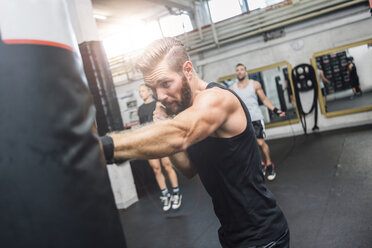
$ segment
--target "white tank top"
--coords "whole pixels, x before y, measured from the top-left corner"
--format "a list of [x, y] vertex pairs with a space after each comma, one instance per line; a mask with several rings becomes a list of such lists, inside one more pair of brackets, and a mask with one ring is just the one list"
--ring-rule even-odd
[[249, 80], [249, 82], [248, 86], [244, 88], [240, 88], [238, 87], [238, 83], [233, 84], [233, 89], [246, 105], [249, 111], [251, 118], [252, 121], [262, 120], [263, 116], [258, 104], [258, 99], [254, 88], [254, 84], [253, 80]]

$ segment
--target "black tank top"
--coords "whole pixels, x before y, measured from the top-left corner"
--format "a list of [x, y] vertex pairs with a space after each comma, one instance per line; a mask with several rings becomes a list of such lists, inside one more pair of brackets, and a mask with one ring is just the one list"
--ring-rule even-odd
[[353, 66], [351, 71], [350, 72], [350, 76], [351, 84], [354, 85], [358, 86], [359, 84], [359, 78], [358, 76], [356, 67], [354, 63], [353, 62]]
[[145, 104], [145, 103], [141, 105], [138, 109], [138, 113], [140, 124], [143, 124], [148, 122], [152, 122], [153, 120], [153, 113], [156, 107], [156, 101], [152, 101], [152, 102]]
[[264, 178], [261, 169], [261, 162], [259, 150], [248, 110], [238, 96], [234, 92], [215, 83], [210, 83], [206, 88], [218, 87], [232, 92], [239, 100], [244, 110], [247, 120], [247, 128], [240, 134], [230, 138], [223, 138], [209, 137], [199, 142], [194, 144], [187, 149], [191, 162], [196, 168], [199, 174], [200, 178], [206, 189], [212, 198], [215, 213], [221, 224], [221, 226], [218, 232], [220, 241], [223, 247], [236, 248], [253, 246], [266, 244], [278, 238], [284, 233], [287, 228], [287, 222], [280, 208], [277, 204], [273, 196], [264, 183]]

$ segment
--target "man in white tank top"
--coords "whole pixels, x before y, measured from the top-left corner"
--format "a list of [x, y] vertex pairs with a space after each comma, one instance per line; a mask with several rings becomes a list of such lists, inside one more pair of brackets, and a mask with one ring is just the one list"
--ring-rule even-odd
[[251, 116], [252, 124], [254, 128], [257, 138], [257, 142], [264, 156], [265, 161], [263, 161], [263, 171], [265, 176], [267, 171], [267, 179], [271, 181], [275, 179], [276, 175], [274, 165], [271, 160], [269, 147], [264, 139], [265, 135], [264, 131], [265, 131], [262, 112], [259, 107], [258, 101], [258, 97], [267, 108], [271, 110], [279, 116], [284, 117], [286, 113], [276, 108], [272, 103], [266, 96], [264, 92], [260, 83], [256, 81], [247, 78], [248, 74], [244, 65], [240, 63], [236, 65], [236, 74], [238, 82], [229, 87], [234, 90], [243, 101], [246, 105], [248, 109]]
[[327, 109], [326, 95], [326, 91], [325, 87], [324, 82], [330, 84], [331, 82], [326, 78], [322, 69], [321, 68], [320, 64], [317, 64], [317, 74], [321, 91], [323, 100], [324, 107], [325, 105], [326, 112], [328, 112]]

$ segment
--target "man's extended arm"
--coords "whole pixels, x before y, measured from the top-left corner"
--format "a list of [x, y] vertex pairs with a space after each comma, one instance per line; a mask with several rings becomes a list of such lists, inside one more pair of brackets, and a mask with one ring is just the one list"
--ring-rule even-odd
[[224, 101], [226, 95], [219, 92], [223, 90], [217, 91], [212, 89], [202, 93], [196, 97], [192, 106], [179, 114], [173, 120], [165, 120], [143, 128], [130, 132], [112, 134], [115, 149], [114, 153], [114, 157], [147, 159], [163, 157], [171, 155], [180, 152], [185, 151], [187, 147], [196, 142], [202, 140], [213, 133], [224, 123], [230, 112], [230, 104]]
[[282, 111], [276, 108], [272, 103], [269, 98], [267, 98], [264, 92], [260, 83], [256, 81], [254, 81], [254, 87], [257, 95], [265, 106], [272, 111], [273, 111], [278, 115], [282, 117], [283, 116], [285, 116], [285, 112]]

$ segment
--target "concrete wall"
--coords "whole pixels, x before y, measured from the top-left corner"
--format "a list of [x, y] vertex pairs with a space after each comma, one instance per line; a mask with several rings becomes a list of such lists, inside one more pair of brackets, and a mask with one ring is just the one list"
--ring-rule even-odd
[[[360, 6], [355, 8], [332, 14], [285, 28], [285, 36], [268, 42], [264, 42], [262, 36], [257, 36], [206, 52], [192, 56], [192, 60], [200, 76], [206, 81], [215, 81], [219, 78], [227, 75], [234, 74], [235, 65], [240, 62], [246, 65], [248, 70], [284, 61], [289, 62], [293, 67], [302, 63], [310, 63], [310, 60], [314, 53], [372, 38], [372, 19], [367, 7]], [[318, 125], [322, 131], [368, 123], [372, 123], [372, 112], [365, 112], [340, 117], [326, 118], [320, 114]], [[293, 124], [292, 126], [272, 128], [267, 130], [268, 138], [278, 138], [303, 133], [301, 124]], [[312, 100], [312, 92], [301, 94], [305, 110], [310, 107]], [[313, 119], [312, 115], [307, 118], [308, 122], [308, 127], [312, 127]]]
[[[128, 84], [116, 86], [116, 91], [120, 109], [124, 125], [128, 125], [132, 123], [136, 120], [137, 114], [137, 110], [140, 105], [143, 104], [143, 100], [140, 98], [139, 93], [139, 85], [143, 83], [143, 80], [139, 80]], [[131, 101], [131, 103], [136, 102], [135, 106], [130, 104]]]

